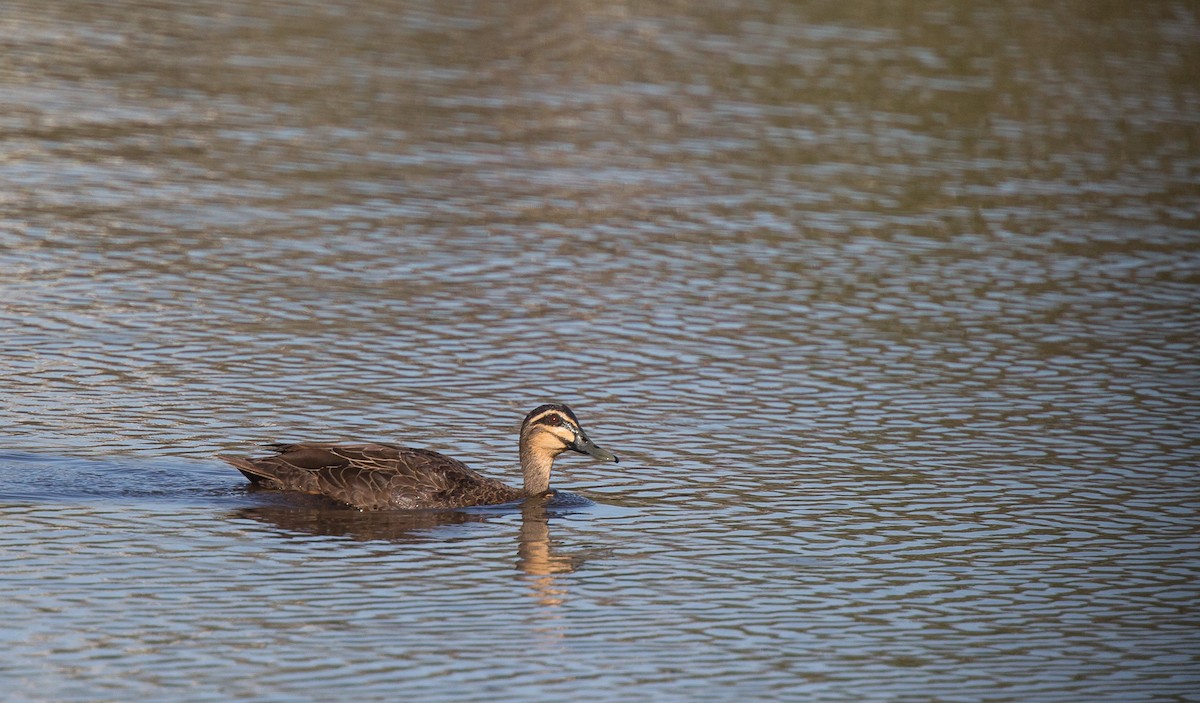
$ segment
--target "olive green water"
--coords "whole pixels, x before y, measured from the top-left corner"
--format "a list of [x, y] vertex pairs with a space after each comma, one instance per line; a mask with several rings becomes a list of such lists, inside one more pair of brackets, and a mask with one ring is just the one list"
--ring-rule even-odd
[[[14, 2], [0, 6], [0, 672], [6, 701], [420, 700], [425, 701], [1198, 701], [1200, 684], [1200, 18], [1190, 3], [731, 3]], [[554, 484], [595, 502], [582, 508], [429, 515], [360, 515], [246, 490], [241, 476], [211, 457], [275, 439], [379, 439], [438, 449], [516, 483], [516, 428], [524, 412], [547, 399], [570, 402], [595, 441], [623, 456], [620, 466], [563, 457]]]

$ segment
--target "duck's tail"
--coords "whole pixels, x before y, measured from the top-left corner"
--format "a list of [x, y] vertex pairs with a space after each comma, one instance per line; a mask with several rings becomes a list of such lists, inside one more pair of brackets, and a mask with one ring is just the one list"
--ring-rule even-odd
[[252, 484], [258, 485], [267, 482], [273, 482], [274, 478], [265, 467], [259, 466], [249, 458], [219, 454], [215, 456], [237, 468]]

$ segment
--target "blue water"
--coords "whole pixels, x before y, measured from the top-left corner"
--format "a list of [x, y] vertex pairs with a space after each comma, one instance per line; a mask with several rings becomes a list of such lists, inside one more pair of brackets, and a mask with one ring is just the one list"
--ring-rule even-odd
[[[1200, 196], [1200, 85], [1189, 68], [1200, 44], [1196, 13], [1187, 6], [746, 3], [690, 6], [219, 3], [8, 3], [0, 19], [0, 419], [0, 678], [13, 701], [425, 700], [485, 701], [1196, 701], [1200, 468]], [[253, 454], [264, 441], [387, 440], [444, 452], [491, 476], [517, 483], [516, 428], [533, 406], [567, 401], [620, 465], [562, 457], [552, 485], [584, 501], [445, 513], [365, 514], [303, 497], [254, 490], [215, 453]]]

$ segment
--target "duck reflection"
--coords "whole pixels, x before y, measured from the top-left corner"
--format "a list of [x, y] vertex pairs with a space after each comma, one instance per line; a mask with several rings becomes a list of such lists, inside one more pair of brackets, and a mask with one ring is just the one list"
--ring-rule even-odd
[[519, 510], [521, 518], [517, 539], [516, 568], [531, 577], [530, 586], [536, 600], [544, 606], [560, 606], [566, 601], [567, 590], [557, 577], [574, 571], [588, 559], [583, 552], [567, 553], [557, 547], [551, 537], [551, 517], [592, 504], [588, 500], [569, 494], [555, 492], [529, 498], [522, 502], [480, 510], [433, 510], [359, 511], [322, 496], [272, 493], [265, 503], [235, 510], [230, 517], [268, 524], [288, 534], [344, 537], [361, 541], [415, 542], [437, 539], [437, 529], [449, 526], [492, 521]]
[[294, 507], [272, 505], [244, 508], [234, 512], [233, 516], [271, 525], [290, 534], [345, 537], [360, 541], [384, 541], [403, 542], [424, 541], [428, 539], [428, 531], [438, 527], [485, 521], [487, 516], [457, 511], [405, 511], [401, 514], [367, 513], [340, 507]]
[[518, 549], [517, 568], [531, 577], [530, 584], [535, 600], [544, 607], [557, 607], [565, 604], [568, 593], [566, 586], [560, 582], [559, 575], [574, 572], [586, 559], [581, 553], [565, 553], [556, 549], [550, 537], [550, 512], [548, 508], [552, 499], [542, 496], [528, 499], [521, 505], [522, 521], [518, 536]]
[[361, 541], [426, 542], [438, 538], [438, 530], [449, 526], [494, 521], [519, 510], [521, 517], [517, 538], [516, 568], [526, 574], [530, 594], [541, 607], [537, 615], [543, 639], [557, 639], [563, 634], [555, 611], [567, 602], [569, 594], [567, 582], [561, 577], [578, 569], [592, 552], [563, 552], [551, 537], [551, 519], [558, 515], [593, 503], [576, 495], [556, 492], [529, 498], [522, 502], [480, 510], [436, 510], [358, 511], [321, 496], [273, 493], [265, 504], [250, 506], [234, 511], [230, 517], [251, 520], [275, 527], [287, 534], [343, 537]]
[[322, 496], [295, 494], [288, 495], [276, 494], [263, 504], [246, 507], [232, 512], [231, 517], [251, 520], [272, 526], [290, 535], [345, 537], [359, 541], [379, 541], [410, 542], [427, 540], [429, 531], [443, 526], [482, 522], [487, 519], [487, 515], [465, 511], [441, 510], [419, 510], [364, 512], [351, 508]]

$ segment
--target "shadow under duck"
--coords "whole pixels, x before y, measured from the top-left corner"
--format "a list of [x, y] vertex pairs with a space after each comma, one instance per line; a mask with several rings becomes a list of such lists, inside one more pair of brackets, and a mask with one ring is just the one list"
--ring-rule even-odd
[[272, 456], [257, 458], [216, 455], [242, 472], [256, 486], [322, 495], [363, 510], [412, 509], [443, 509], [513, 502], [548, 492], [553, 459], [568, 449], [616, 463], [619, 457], [593, 443], [584, 432], [574, 413], [564, 404], [546, 404], [527, 414], [520, 429], [519, 453], [524, 482], [520, 489], [480, 474], [457, 460], [433, 451], [383, 443], [347, 445], [313, 442], [268, 444], [277, 452]]

